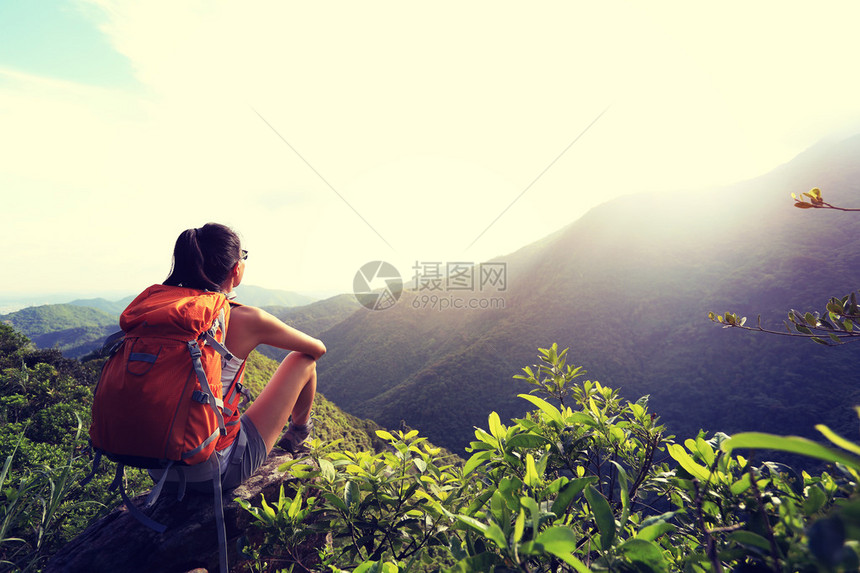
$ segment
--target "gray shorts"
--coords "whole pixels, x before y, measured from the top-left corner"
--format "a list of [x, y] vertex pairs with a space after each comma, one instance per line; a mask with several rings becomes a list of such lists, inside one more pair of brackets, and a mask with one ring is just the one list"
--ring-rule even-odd
[[221, 476], [222, 488], [228, 490], [236, 488], [253, 474], [265, 461], [268, 454], [265, 443], [254, 424], [247, 416], [243, 415], [240, 420], [240, 430], [234, 443], [226, 454], [228, 458], [228, 466], [225, 471], [223, 463]]
[[[243, 415], [240, 419], [240, 429], [235, 440], [231, 446], [216, 454], [218, 458], [221, 475], [222, 489], [226, 491], [236, 488], [253, 474], [265, 461], [268, 455], [264, 441], [253, 423], [247, 416]], [[189, 466], [178, 469], [171, 469], [167, 478], [166, 487], [174, 490], [179, 479], [176, 472], [182, 470], [185, 474], [187, 490], [201, 492], [212, 492], [212, 481], [211, 466], [205, 462], [194, 466]], [[152, 479], [157, 482], [163, 474], [163, 470], [148, 470]]]

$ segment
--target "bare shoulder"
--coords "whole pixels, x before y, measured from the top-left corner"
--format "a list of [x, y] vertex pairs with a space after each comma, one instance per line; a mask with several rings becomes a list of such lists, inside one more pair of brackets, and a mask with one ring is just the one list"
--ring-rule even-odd
[[[312, 356], [316, 359], [325, 354], [325, 347], [321, 341], [290, 326], [266, 311], [252, 306], [236, 306], [231, 311], [230, 325], [228, 329], [228, 340], [232, 339], [237, 348], [235, 352], [241, 355], [241, 351], [246, 350], [250, 352], [257, 344], [267, 344], [279, 348], [298, 351]], [[235, 350], [228, 345], [231, 351]]]
[[268, 322], [273, 320], [277, 321], [278, 319], [266, 311], [254, 306], [239, 305], [232, 308], [230, 312], [231, 320], [235, 318], [238, 322], [245, 323], [258, 323], [262, 321]]
[[247, 331], [248, 333], [258, 337], [268, 338], [275, 332], [288, 328], [286, 324], [276, 317], [268, 312], [258, 307], [241, 305], [235, 307], [231, 310], [230, 327], [236, 330]]
[[242, 320], [252, 319], [258, 317], [262, 310], [256, 307], [243, 305], [232, 306], [230, 310], [230, 318], [238, 318]]

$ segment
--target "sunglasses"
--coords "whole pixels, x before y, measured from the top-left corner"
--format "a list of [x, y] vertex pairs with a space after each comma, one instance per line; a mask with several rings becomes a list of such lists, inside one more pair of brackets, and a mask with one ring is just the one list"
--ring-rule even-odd
[[241, 251], [240, 259], [243, 260], [247, 260], [248, 256], [248, 251], [243, 249]]

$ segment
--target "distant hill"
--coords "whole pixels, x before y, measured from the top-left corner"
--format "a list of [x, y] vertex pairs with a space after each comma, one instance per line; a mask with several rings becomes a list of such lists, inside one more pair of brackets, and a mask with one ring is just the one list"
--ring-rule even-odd
[[[347, 411], [391, 427], [401, 420], [420, 429], [434, 442], [459, 452], [472, 436], [472, 426], [485, 424], [487, 410], [496, 410], [503, 418], [523, 415], [525, 403], [514, 395], [529, 389], [511, 377], [536, 360], [537, 347], [554, 343], [571, 348], [570, 361], [588, 370], [588, 377], [618, 388], [629, 400], [650, 394], [652, 407], [678, 435], [693, 435], [700, 427], [710, 431], [759, 430], [815, 436], [814, 423], [825, 423], [848, 432], [856, 432], [856, 415], [849, 406], [860, 402], [853, 347], [826, 348], [804, 341], [722, 329], [707, 321], [706, 312], [731, 310], [778, 326], [790, 308], [821, 310], [829, 296], [843, 295], [860, 287], [860, 215], [793, 209], [790, 194], [821, 187], [830, 202], [860, 207], [860, 137], [818, 146], [763, 177], [714, 190], [630, 195], [599, 206], [556, 234], [499, 260], [507, 263], [508, 282], [502, 309], [441, 311], [421, 307], [428, 293], [405, 293], [395, 307], [384, 311], [359, 310], [324, 334], [329, 352], [319, 365], [319, 388]], [[488, 293], [464, 293], [470, 297], [488, 297]]]
[[[279, 306], [267, 306], [263, 308], [291, 326], [314, 337], [321, 337], [328, 330], [334, 327], [362, 307], [361, 307], [353, 294], [336, 296], [300, 307], [290, 308]], [[264, 345], [257, 349], [267, 357], [280, 361], [285, 357], [288, 351]]]
[[26, 335], [38, 348], [56, 348], [69, 357], [80, 357], [100, 347], [104, 338], [118, 329], [118, 316], [97, 309], [69, 304], [54, 304], [26, 308], [9, 314], [0, 315], [0, 321], [10, 325]]
[[67, 304], [78, 306], [91, 308], [103, 311], [108, 314], [114, 315], [118, 318], [128, 305], [135, 297], [134, 294], [119, 300], [113, 301], [102, 298], [78, 299], [72, 301]]
[[235, 290], [237, 296], [236, 300], [245, 304], [258, 307], [269, 306], [275, 306], [294, 307], [307, 305], [314, 302], [314, 298], [289, 291], [268, 289], [262, 287], [242, 284], [238, 286]]
[[[292, 307], [303, 306], [315, 302], [314, 298], [289, 291], [265, 288], [257, 286], [242, 284], [235, 289], [237, 299], [245, 304], [256, 306], [273, 306]], [[84, 306], [101, 310], [110, 314], [120, 315], [136, 295], [131, 295], [116, 301], [101, 298], [79, 299], [71, 301], [69, 304], [80, 306]]]
[[[375, 431], [383, 428], [371, 420], [361, 419], [344, 412], [338, 407], [323, 396], [318, 394], [314, 401], [313, 416], [315, 420], [314, 436], [324, 441], [342, 440], [341, 448], [356, 451], [381, 451], [387, 444], [376, 435]], [[278, 363], [257, 352], [252, 352], [247, 361], [244, 378], [245, 385], [254, 396], [258, 395], [278, 367]]]
[[[137, 295], [133, 295], [114, 301], [101, 298], [77, 299], [68, 303], [33, 306], [0, 316], [0, 321], [11, 325], [25, 334], [38, 348], [56, 348], [68, 357], [79, 358], [101, 347], [105, 338], [119, 329], [119, 316]], [[313, 298], [286, 291], [266, 289], [261, 287], [243, 285], [237, 288], [237, 298], [246, 304], [258, 305], [277, 305], [278, 312], [287, 312], [289, 307], [296, 305], [305, 305], [313, 302]], [[305, 323], [310, 324], [315, 311], [296, 315], [304, 317]]]

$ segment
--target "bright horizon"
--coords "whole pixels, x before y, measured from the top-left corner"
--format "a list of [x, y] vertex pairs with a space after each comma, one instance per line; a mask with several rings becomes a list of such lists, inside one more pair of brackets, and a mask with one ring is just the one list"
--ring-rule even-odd
[[167, 276], [174, 239], [182, 230], [216, 220], [237, 229], [250, 253], [245, 283], [303, 293], [351, 292], [354, 273], [369, 260], [389, 260], [408, 281], [414, 262], [479, 262], [510, 253], [569, 224], [600, 203], [631, 192], [700, 188], [728, 184], [768, 172], [822, 139], [860, 133], [860, 83], [852, 79], [857, 57], [854, 28], [860, 9], [855, 3], [727, 2], [718, 5], [554, 2], [532, 5], [499, 2], [412, 4], [394, 2], [293, 4], [280, 2], [197, 4], [119, 0], [0, 1], [0, 186], [5, 217], [0, 233], [7, 273], [0, 289], [0, 301], [60, 292], [82, 298], [135, 293]]

